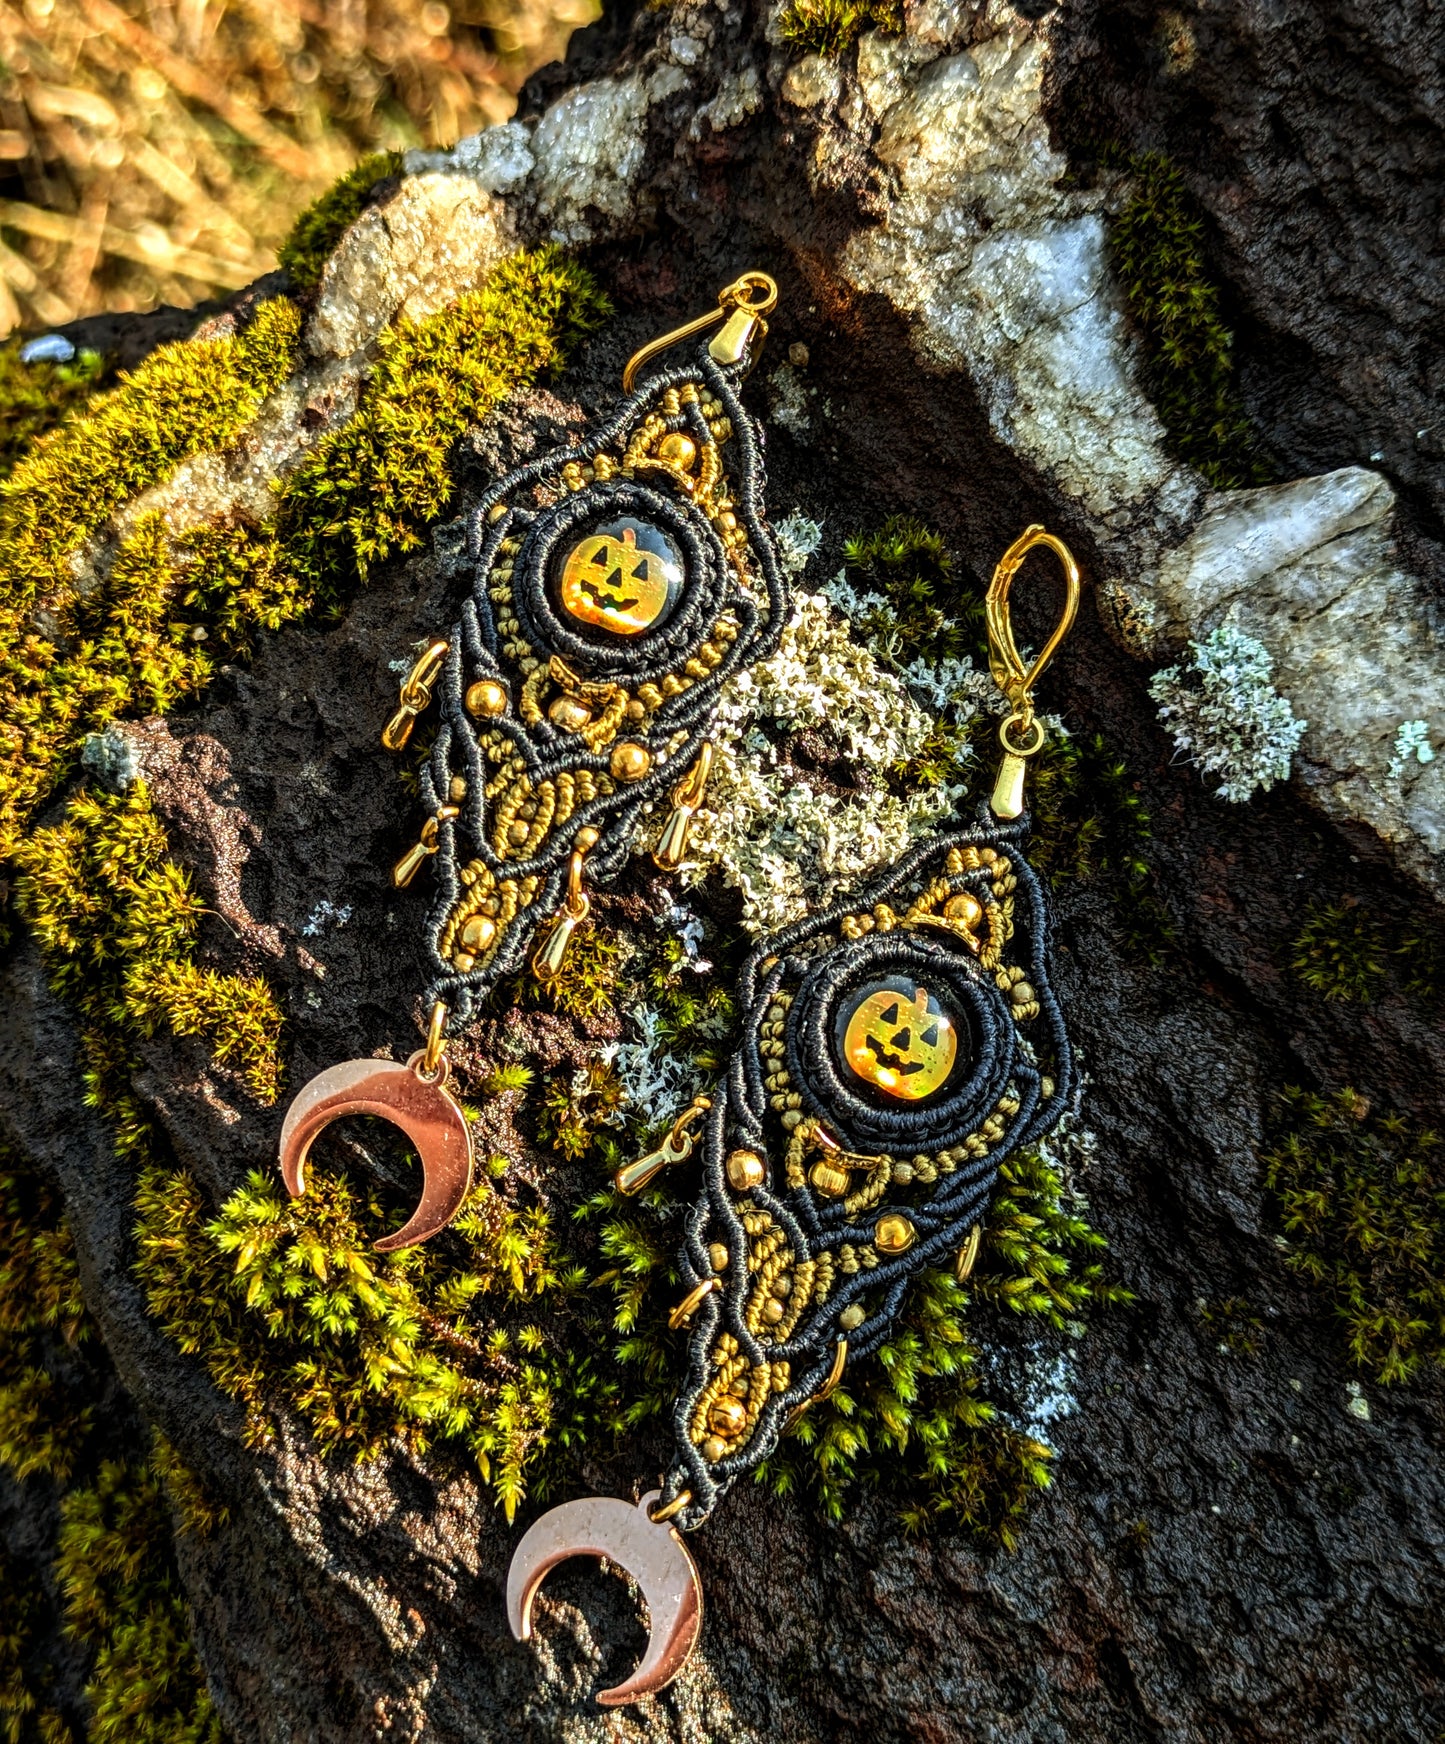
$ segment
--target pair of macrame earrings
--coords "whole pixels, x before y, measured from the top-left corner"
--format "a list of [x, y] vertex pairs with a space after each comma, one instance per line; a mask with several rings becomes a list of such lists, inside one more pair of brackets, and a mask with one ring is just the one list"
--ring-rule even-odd
[[[688, 1362], [673, 1412], [675, 1450], [660, 1487], [635, 1503], [590, 1496], [550, 1510], [523, 1535], [508, 1573], [507, 1608], [514, 1635], [530, 1635], [532, 1599], [549, 1568], [575, 1554], [601, 1554], [637, 1578], [651, 1607], [650, 1646], [634, 1674], [597, 1700], [617, 1706], [664, 1686], [688, 1659], [701, 1627], [701, 1582], [683, 1539], [798, 1417], [837, 1386], [846, 1364], [879, 1348], [920, 1268], [950, 1261], [966, 1277], [1001, 1162], [1055, 1126], [1075, 1088], [1069, 1040], [1050, 982], [1046, 903], [1026, 857], [1025, 770], [1046, 740], [1032, 690], [1075, 618], [1080, 576], [1066, 545], [1035, 525], [1000, 560], [985, 602], [992, 674], [1009, 704], [994, 795], [973, 825], [922, 843], [863, 890], [759, 944], [740, 974], [741, 1041], [717, 1087], [681, 1115], [656, 1153], [618, 1172], [617, 1186], [630, 1193], [701, 1147], [702, 1183], [687, 1217], [681, 1268], [686, 1291], [669, 1324], [689, 1328]], [[775, 651], [791, 610], [787, 584], [765, 516], [761, 436], [737, 396], [766, 335], [777, 287], [766, 274], [747, 273], [720, 293], [717, 309], [646, 347], [628, 363], [618, 412], [582, 442], [518, 468], [487, 491], [471, 518], [472, 586], [449, 636], [430, 645], [408, 675], [383, 741], [396, 750], [434, 701], [441, 717], [421, 783], [426, 822], [393, 874], [400, 887], [429, 859], [438, 873], [428, 927], [427, 1041], [405, 1064], [361, 1059], [324, 1070], [299, 1093], [284, 1119], [279, 1161], [290, 1192], [303, 1193], [308, 1147], [325, 1124], [350, 1113], [380, 1114], [412, 1138], [423, 1168], [421, 1203], [403, 1228], [375, 1244], [387, 1251], [427, 1240], [456, 1216], [472, 1183], [471, 1127], [447, 1088], [446, 1040], [469, 1022], [500, 978], [530, 963], [543, 983], [558, 976], [595, 886], [621, 872], [647, 809], [667, 812], [652, 858], [665, 871], [682, 864], [691, 818], [705, 801], [718, 701], [730, 678]], [[1015, 573], [1034, 546], [1051, 549], [1065, 572], [1065, 612], [1042, 652], [1026, 664], [1014, 643], [1007, 600]], [[633, 384], [660, 351], [718, 327], [688, 358]]]

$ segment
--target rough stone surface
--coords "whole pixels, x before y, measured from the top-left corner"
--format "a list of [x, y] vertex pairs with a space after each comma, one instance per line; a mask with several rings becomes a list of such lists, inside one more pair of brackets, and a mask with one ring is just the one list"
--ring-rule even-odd
[[[1083, 1186], [1134, 1303], [1071, 1347], [1021, 1351], [1015, 1326], [982, 1328], [1006, 1410], [1013, 1368], [1033, 1354], [1067, 1380], [1068, 1406], [1050, 1425], [1059, 1467], [1010, 1557], [947, 1533], [914, 1542], [879, 1502], [827, 1527], [809, 1501], [741, 1488], [696, 1538], [710, 1605], [701, 1655], [671, 1692], [621, 1718], [598, 1714], [590, 1692], [628, 1667], [643, 1637], [624, 1584], [578, 1564], [548, 1580], [535, 1649], [510, 1643], [499, 1600], [511, 1534], [463, 1471], [395, 1453], [363, 1470], [320, 1459], [295, 1425], [265, 1454], [244, 1447], [238, 1413], [147, 1319], [130, 1268], [131, 1180], [79, 1096], [75, 1030], [24, 945], [0, 968], [0, 1102], [5, 1128], [63, 1183], [90, 1301], [134, 1401], [232, 1510], [227, 1529], [182, 1551], [198, 1639], [230, 1736], [262, 1744], [504, 1740], [917, 1738], [973, 1744], [1212, 1744], [1215, 1739], [1411, 1744], [1445, 1729], [1438, 1619], [1445, 1600], [1445, 1399], [1438, 1376], [1388, 1391], [1360, 1381], [1322, 1304], [1284, 1269], [1258, 1157], [1281, 1083], [1346, 1084], [1421, 1121], [1445, 1120], [1441, 1017], [1389, 990], [1369, 1009], [1323, 1004], [1284, 969], [1306, 897], [1358, 900], [1393, 926], [1431, 926], [1419, 883], [1438, 879], [1440, 796], [1432, 765], [1390, 789], [1381, 762], [1400, 720], [1439, 706], [1428, 584], [1414, 578], [1425, 522], [1392, 541], [1391, 488], [1355, 449], [1313, 447], [1290, 421], [1292, 351], [1254, 356], [1253, 402], [1303, 477], [1271, 491], [1213, 495], [1168, 456], [1103, 250], [1103, 195], [1067, 185], [1068, 141], [1047, 116], [1105, 28], [1097, 5], [1030, 19], [960, 1], [917, 8], [902, 43], [869, 38], [834, 68], [789, 66], [767, 19], [720, 5], [613, 14], [535, 85], [517, 124], [416, 174], [350, 234], [328, 279], [331, 367], [359, 380], [361, 335], [445, 290], [429, 266], [453, 213], [478, 252], [452, 256], [461, 276], [503, 235], [584, 237], [620, 311], [563, 382], [503, 411], [459, 456], [468, 487], [608, 404], [628, 352], [753, 263], [778, 272], [784, 293], [753, 399], [793, 409], [769, 428], [770, 501], [826, 525], [809, 581], [832, 572], [845, 534], [890, 512], [920, 513], [943, 531], [972, 589], [1027, 520], [1058, 526], [1101, 586], [1050, 678], [1045, 705], [1124, 756], [1155, 821], [1151, 854], [1179, 939], [1158, 966], [1127, 956], [1103, 890], [1066, 890], [1059, 905], [1060, 991], [1087, 1061], [1097, 1160]], [[385, 869], [414, 831], [413, 809], [376, 737], [398, 654], [447, 618], [451, 581], [429, 559], [383, 570], [339, 625], [288, 628], [181, 720], [126, 731], [209, 906], [201, 941], [208, 964], [267, 974], [288, 1008], [292, 1079], [407, 1036], [418, 905], [390, 890]], [[1131, 647], [1156, 662], [1233, 608], [1265, 643], [1309, 728], [1295, 788], [1225, 808], [1172, 760]], [[271, 1159], [281, 1112], [259, 1113], [208, 1072], [197, 1043], [152, 1041], [140, 1090], [214, 1202]], [[1300, 239], [1277, 200], [1251, 197], [1292, 149], [1252, 135], [1257, 168], [1236, 220], [1261, 283], [1289, 276]], [[1215, 56], [1254, 66], [1277, 16], [1313, 40], [1323, 8], [1228, 1], [1198, 26]], [[1418, 257], [1409, 214], [1382, 210], [1360, 175], [1329, 178], [1350, 238], [1374, 223], [1396, 274]], [[1408, 6], [1352, 6], [1361, 89], [1396, 81]], [[1329, 88], [1297, 56], [1251, 75], [1288, 96], [1297, 139], [1330, 136]], [[663, 1447], [645, 1432], [613, 1457], [589, 1452], [576, 1483], [620, 1493], [656, 1469]], [[565, 1208], [595, 1182], [518, 1142], [517, 1180]], [[1259, 1354], [1223, 1351], [1203, 1309], [1237, 1298], [1260, 1317]], [[306, 400], [299, 386], [267, 413], [270, 465], [287, 465]], [[1218, 76], [1204, 54], [1169, 72], [1169, 115], [1193, 87], [1207, 119]], [[566, 1065], [596, 1046], [560, 1020], [536, 1021], [535, 1044]], [[1317, 310], [1347, 306], [1353, 270], [1319, 259]], [[1324, 353], [1327, 318], [1299, 308], [1284, 326]], [[1309, 390], [1326, 406], [1366, 387], [1321, 373]], [[343, 891], [349, 924], [316, 932], [317, 903]], [[1131, 61], [1118, 86], [1157, 95], [1164, 74]], [[1410, 330], [1403, 289], [1390, 287], [1382, 318]], [[1019, 610], [1036, 638], [1047, 610], [1027, 595]], [[207, 514], [244, 492], [196, 490]], [[440, 229], [429, 252], [418, 182]], [[348, 285], [378, 304], [345, 316]]]

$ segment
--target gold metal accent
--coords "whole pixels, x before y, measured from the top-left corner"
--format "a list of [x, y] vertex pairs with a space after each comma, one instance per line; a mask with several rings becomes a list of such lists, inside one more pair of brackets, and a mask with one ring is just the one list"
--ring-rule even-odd
[[393, 751], [400, 751], [408, 742], [415, 719], [429, 705], [432, 687], [450, 646], [443, 639], [431, 643], [414, 664], [401, 684], [399, 706], [384, 728], [381, 736], [383, 747]]
[[420, 866], [439, 849], [439, 827], [442, 822], [453, 820], [460, 815], [460, 809], [454, 805], [442, 805], [423, 825], [419, 842], [411, 847], [394, 866], [391, 880], [396, 888], [403, 888], [410, 884]]
[[[1032, 690], [1074, 622], [1080, 597], [1080, 575], [1075, 559], [1064, 542], [1035, 523], [1010, 545], [995, 569], [985, 600], [990, 672], [1014, 711], [999, 730], [1004, 752], [990, 807], [1000, 819], [1013, 819], [1023, 812], [1027, 760], [1041, 750], [1045, 735], [1033, 712]], [[1026, 555], [1040, 545], [1053, 552], [1062, 566], [1065, 584], [1065, 603], [1061, 618], [1040, 652], [1026, 668], [1013, 636], [1008, 600], [1012, 583]], [[1009, 738], [1010, 727], [1023, 736], [1014, 743]]]
[[707, 1413], [707, 1426], [716, 1435], [731, 1439], [739, 1435], [746, 1425], [747, 1413], [745, 1405], [738, 1399], [728, 1396], [724, 1396], [714, 1401]]
[[911, 1249], [917, 1238], [917, 1232], [910, 1219], [900, 1213], [890, 1212], [878, 1218], [874, 1231], [874, 1244], [880, 1253], [891, 1256], [901, 1255]]
[[730, 1260], [730, 1254], [726, 1245], [721, 1242], [715, 1242], [709, 1245], [709, 1258], [715, 1272], [721, 1273], [726, 1270]]
[[496, 922], [492, 917], [478, 913], [468, 917], [461, 930], [459, 942], [462, 950], [475, 956], [484, 953], [494, 942], [498, 930]]
[[685, 856], [691, 820], [702, 804], [713, 761], [714, 749], [711, 741], [703, 741], [697, 758], [688, 773], [674, 789], [672, 797], [674, 807], [652, 856], [655, 865], [664, 872], [677, 871]]
[[572, 695], [563, 695], [554, 699], [548, 708], [548, 716], [553, 724], [570, 733], [578, 733], [589, 724], [592, 718], [592, 711], [586, 702]]
[[658, 446], [657, 458], [667, 465], [685, 471], [690, 469], [697, 455], [696, 445], [692, 438], [681, 432], [674, 431], [664, 436]]
[[760, 1185], [765, 1177], [766, 1169], [763, 1159], [754, 1152], [746, 1149], [738, 1149], [731, 1152], [726, 1159], [725, 1170], [730, 1185], [737, 1192], [751, 1191]]
[[663, 1524], [681, 1513], [692, 1501], [691, 1490], [683, 1489], [672, 1502], [656, 1509], [648, 1508], [648, 1518], [655, 1524]]
[[[712, 1106], [709, 1098], [701, 1095], [677, 1117], [659, 1148], [648, 1155], [617, 1170], [613, 1178], [615, 1189], [627, 1196], [633, 1196], [645, 1189], [662, 1170], [687, 1159], [695, 1148], [696, 1136], [688, 1128]], [[724, 1248], [724, 1261], [728, 1251]]]
[[446, 1005], [438, 1000], [433, 1007], [429, 1023], [425, 1048], [419, 1068], [419, 1074], [428, 1080], [437, 1074], [443, 1061], [445, 1027], [449, 1013]]
[[814, 1162], [809, 1172], [809, 1180], [815, 1191], [827, 1198], [841, 1198], [847, 1193], [850, 1182], [850, 1175], [826, 1158]]
[[801, 1402], [793, 1411], [783, 1429], [782, 1433], [787, 1434], [813, 1406], [826, 1400], [836, 1389], [841, 1381], [848, 1355], [848, 1341], [844, 1336], [836, 1340], [834, 1358], [829, 1373], [819, 1390]]
[[959, 1250], [955, 1265], [956, 1280], [961, 1284], [965, 1282], [973, 1270], [981, 1247], [982, 1233], [982, 1226], [976, 1223], [971, 1229], [965, 1242]]
[[623, 372], [623, 391], [630, 394], [642, 367], [672, 345], [703, 331], [720, 321], [726, 321], [723, 330], [709, 346], [710, 354], [718, 362], [737, 362], [746, 357], [755, 329], [760, 339], [766, 335], [767, 325], [762, 318], [776, 306], [778, 295], [777, 283], [766, 274], [751, 270], [719, 292], [717, 308], [648, 343], [630, 358]]
[[955, 1063], [958, 1042], [955, 1027], [925, 987], [916, 987], [911, 1004], [899, 991], [886, 988], [872, 992], [858, 1004], [849, 1018], [844, 1039], [844, 1053], [848, 1066], [859, 1078], [898, 1100], [917, 1100], [932, 1094], [945, 1082]]
[[623, 782], [634, 782], [643, 778], [650, 770], [652, 763], [651, 754], [644, 745], [625, 740], [615, 746], [611, 754], [609, 768], [614, 779]]
[[505, 713], [508, 703], [506, 688], [495, 679], [481, 679], [469, 686], [464, 697], [464, 705], [475, 718], [495, 718]]
[[1005, 821], [1019, 817], [1024, 809], [1027, 759], [1041, 749], [1045, 739], [1043, 724], [1035, 716], [1028, 725], [1027, 736], [1019, 746], [1010, 742], [1009, 729], [1022, 724], [1023, 717], [1016, 712], [1001, 723], [998, 736], [1005, 753], [1000, 763], [990, 804], [995, 817]]
[[578, 832], [569, 864], [568, 890], [551, 928], [533, 956], [532, 967], [535, 977], [544, 983], [555, 981], [562, 971], [573, 934], [590, 913], [590, 902], [583, 887], [584, 857], [597, 842], [599, 832], [594, 828], [588, 827]]
[[698, 1283], [678, 1305], [669, 1313], [668, 1324], [671, 1330], [678, 1330], [689, 1322], [698, 1307], [706, 1297], [721, 1287], [716, 1277], [711, 1277]]

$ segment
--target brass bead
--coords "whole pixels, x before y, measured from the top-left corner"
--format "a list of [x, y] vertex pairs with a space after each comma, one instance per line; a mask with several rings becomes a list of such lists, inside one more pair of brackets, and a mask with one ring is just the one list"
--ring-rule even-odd
[[740, 1192], [750, 1191], [762, 1183], [766, 1172], [763, 1160], [754, 1152], [740, 1148], [730, 1153], [726, 1160], [725, 1168], [729, 1183], [734, 1190]]
[[1047, 1100], [1054, 1095], [1056, 1086], [1052, 1078], [1046, 1076], [1040, 1079], [1040, 1092], [1042, 1099]]
[[823, 1159], [815, 1163], [809, 1173], [809, 1179], [816, 1192], [826, 1197], [839, 1198], [846, 1194], [849, 1186], [849, 1175], [844, 1171], [839, 1169], [827, 1160]]
[[910, 1220], [900, 1213], [890, 1212], [880, 1217], [875, 1225], [874, 1242], [879, 1252], [886, 1255], [899, 1255], [906, 1252], [913, 1246], [916, 1239], [916, 1231]]
[[770, 1298], [763, 1303], [762, 1314], [762, 1319], [769, 1324], [777, 1324], [784, 1317], [785, 1309], [783, 1302], [775, 1298]]
[[609, 765], [611, 773], [615, 780], [630, 782], [640, 780], [649, 772], [652, 762], [651, 754], [645, 747], [634, 742], [624, 741], [616, 745], [612, 751]]
[[969, 892], [963, 892], [950, 897], [945, 904], [943, 910], [945, 918], [962, 926], [967, 930], [973, 930], [983, 917], [984, 910], [979, 900]]
[[491, 946], [497, 935], [496, 922], [484, 914], [472, 914], [461, 928], [460, 941], [462, 949], [475, 955], [482, 954]]
[[732, 1439], [741, 1433], [746, 1423], [746, 1409], [739, 1400], [729, 1397], [719, 1397], [710, 1407], [707, 1418], [707, 1426], [715, 1435]]
[[1019, 981], [1012, 986], [1009, 996], [1013, 1004], [1017, 1006], [1023, 1006], [1033, 1002], [1036, 996], [1034, 991], [1030, 984], [1025, 981]]
[[750, 1382], [746, 1375], [738, 1375], [730, 1384], [730, 1392], [737, 1398], [746, 1399], [751, 1389]]
[[682, 432], [673, 432], [664, 437], [658, 447], [658, 458], [668, 464], [687, 471], [692, 465], [697, 453], [696, 446], [692, 439]]
[[454, 803], [459, 802], [465, 798], [467, 787], [466, 778], [459, 776], [454, 776], [450, 779], [449, 788], [449, 799]]
[[591, 721], [592, 715], [590, 707], [578, 698], [568, 695], [561, 695], [554, 699], [548, 709], [548, 715], [553, 724], [566, 731], [574, 733], [580, 732]]
[[507, 837], [510, 844], [517, 847], [524, 846], [530, 835], [529, 827], [526, 822], [518, 820], [512, 823], [508, 828]]
[[730, 1256], [729, 1250], [725, 1244], [720, 1242], [713, 1242], [709, 1248], [709, 1258], [714, 1272], [719, 1273], [725, 1270], [729, 1264]]
[[721, 1460], [727, 1453], [727, 1444], [717, 1436], [710, 1436], [702, 1443], [700, 1451], [705, 1459], [710, 1463], [715, 1463]]
[[845, 1331], [851, 1332], [861, 1325], [866, 1317], [865, 1311], [861, 1305], [856, 1303], [850, 1305], [843, 1310], [839, 1317], [839, 1325]]
[[469, 713], [478, 718], [494, 718], [501, 715], [507, 710], [508, 700], [505, 688], [495, 679], [482, 679], [472, 684], [465, 694], [464, 702]]
[[473, 955], [464, 951], [456, 951], [453, 957], [453, 962], [457, 970], [462, 973], [467, 973], [473, 968], [475, 960]]

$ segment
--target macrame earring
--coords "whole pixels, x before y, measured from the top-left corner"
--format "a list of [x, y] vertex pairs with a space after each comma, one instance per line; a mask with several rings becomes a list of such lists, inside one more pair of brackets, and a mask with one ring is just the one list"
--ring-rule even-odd
[[[631, 1678], [596, 1698], [609, 1707], [661, 1688], [685, 1663], [701, 1628], [702, 1595], [697, 1569], [680, 1533], [700, 1526], [732, 1483], [764, 1459], [794, 1420], [837, 1386], [847, 1362], [874, 1352], [888, 1335], [918, 1270], [952, 1258], [962, 1281], [979, 1253], [982, 1219], [1003, 1161], [1048, 1134], [1072, 1101], [1076, 1074], [1062, 1014], [1051, 987], [1047, 904], [1026, 856], [1025, 771], [1046, 740], [1032, 689], [1074, 620], [1079, 570], [1063, 542], [1035, 525], [1007, 551], [986, 597], [991, 670], [1011, 708], [998, 733], [1004, 753], [990, 803], [973, 826], [920, 845], [862, 892], [760, 944], [743, 969], [738, 993], [744, 1032], [718, 1091], [684, 1112], [658, 1153], [618, 1172], [617, 1187], [631, 1193], [702, 1143], [702, 1188], [688, 1215], [680, 1268], [688, 1289], [669, 1322], [690, 1328], [687, 1367], [673, 1411], [675, 1449], [661, 1485], [636, 1504], [596, 1496], [564, 1504], [540, 1518], [521, 1539], [510, 1568], [506, 1602], [514, 1635], [529, 1636], [534, 1595], [550, 1567], [574, 1554], [602, 1554], [638, 1579], [652, 1612], [649, 1650]], [[1013, 638], [1007, 597], [1023, 557], [1039, 545], [1058, 556], [1066, 581], [1065, 613], [1041, 653], [1025, 666]]]
[[[428, 923], [427, 1040], [405, 1063], [357, 1059], [325, 1069], [296, 1095], [279, 1139], [281, 1171], [292, 1195], [304, 1193], [307, 1152], [323, 1126], [358, 1112], [386, 1117], [411, 1138], [424, 1169], [421, 1203], [404, 1227], [374, 1244], [385, 1252], [428, 1240], [456, 1216], [472, 1183], [471, 1127], [447, 1086], [446, 1039], [471, 1020], [497, 980], [530, 962], [540, 981], [555, 980], [589, 908], [587, 885], [613, 879], [630, 853], [645, 809], [671, 806], [652, 857], [661, 870], [675, 870], [685, 854], [689, 821], [703, 801], [712, 758], [710, 735], [721, 689], [735, 673], [774, 651], [788, 616], [788, 592], [764, 516], [761, 436], [736, 395], [762, 344], [778, 290], [768, 276], [753, 271], [722, 290], [715, 310], [642, 348], [623, 372], [626, 399], [613, 418], [581, 441], [518, 468], [486, 491], [471, 518], [472, 589], [448, 638], [431, 643], [408, 674], [382, 743], [399, 751], [436, 692], [441, 717], [420, 785], [427, 821], [392, 876], [402, 888], [431, 860], [437, 888]], [[713, 338], [633, 391], [639, 372], [662, 350], [722, 323]]]

